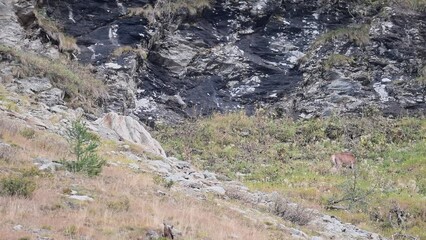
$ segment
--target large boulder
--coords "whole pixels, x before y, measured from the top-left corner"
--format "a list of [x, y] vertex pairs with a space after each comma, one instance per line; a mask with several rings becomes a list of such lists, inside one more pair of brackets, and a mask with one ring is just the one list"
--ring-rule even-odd
[[100, 134], [105, 136], [109, 138], [115, 138], [133, 143], [139, 145], [147, 152], [166, 157], [165, 151], [162, 148], [158, 141], [156, 141], [144, 127], [136, 120], [129, 116], [122, 116], [114, 112], [110, 112], [103, 117], [95, 121], [95, 126]]

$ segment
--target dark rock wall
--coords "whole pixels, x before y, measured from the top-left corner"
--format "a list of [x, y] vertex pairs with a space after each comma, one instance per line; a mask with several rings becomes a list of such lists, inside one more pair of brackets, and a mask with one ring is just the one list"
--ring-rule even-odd
[[[129, 7], [144, 7], [150, 1], [118, 1], [98, 0], [92, 1], [74, 0], [50, 1], [43, 2], [47, 14], [61, 23], [65, 32], [76, 38], [81, 51], [78, 57], [80, 61], [88, 62], [108, 70], [107, 78], [114, 97], [110, 104], [114, 110], [133, 111], [142, 119], [152, 121], [161, 120], [174, 121], [183, 117], [209, 114], [215, 111], [242, 109], [252, 110], [260, 106], [273, 106], [285, 112], [304, 117], [322, 116], [336, 113], [359, 112], [372, 107], [383, 110], [387, 114], [424, 113], [425, 105], [422, 86], [416, 80], [424, 63], [425, 55], [424, 39], [425, 35], [425, 15], [396, 7], [365, 6], [339, 1], [271, 0], [218, 0], [213, 2], [212, 7], [195, 16], [180, 14], [170, 26], [163, 26], [160, 37], [153, 38], [161, 25], [151, 25], [142, 16], [129, 16]], [[118, 57], [110, 55], [114, 50], [122, 46], [145, 47], [147, 58], [125, 55]], [[350, 29], [366, 25], [367, 42], [360, 44]], [[317, 40], [333, 31], [341, 33], [321, 42]], [[114, 84], [114, 70], [121, 76], [120, 84]], [[126, 104], [116, 103], [122, 99]], [[126, 81], [131, 87], [126, 89]], [[120, 91], [113, 90], [117, 85]]]

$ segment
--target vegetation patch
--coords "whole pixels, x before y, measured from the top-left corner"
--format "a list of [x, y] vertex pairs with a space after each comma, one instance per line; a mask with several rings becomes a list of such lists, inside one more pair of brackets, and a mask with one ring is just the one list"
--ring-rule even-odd
[[334, 67], [339, 66], [344, 66], [348, 64], [350, 64], [349, 65], [354, 63], [354, 59], [351, 57], [346, 56], [341, 54], [331, 54], [323, 63], [324, 68], [325, 70], [329, 70]]
[[73, 53], [74, 51], [79, 52], [80, 52], [80, 50], [76, 42], [76, 39], [63, 33], [63, 31], [59, 28], [57, 23], [54, 21], [48, 18], [45, 13], [42, 12], [41, 9], [36, 9], [38, 10], [34, 10], [34, 15], [37, 21], [37, 23], [43, 30], [47, 35], [49, 38], [57, 42], [59, 46], [59, 50], [62, 52], [68, 52]]
[[274, 206], [273, 204], [272, 212], [276, 215], [290, 221], [291, 222], [302, 226], [307, 224], [311, 221], [313, 217], [313, 213], [312, 210], [308, 210], [304, 207], [297, 205], [286, 200], [281, 197], [277, 197], [274, 201]]
[[[245, 182], [250, 188], [267, 192], [277, 191], [299, 203], [316, 207], [321, 207], [342, 218], [360, 226], [370, 226], [370, 230], [377, 231], [387, 236], [400, 232], [422, 238], [426, 236], [419, 229], [426, 227], [423, 214], [426, 203], [425, 197], [426, 153], [426, 119], [406, 117], [394, 119], [390, 119], [372, 114], [364, 117], [347, 117], [335, 116], [325, 119], [314, 119], [302, 121], [295, 121], [291, 119], [276, 119], [260, 112], [253, 116], [247, 116], [243, 113], [217, 114], [207, 118], [172, 127], [164, 126], [159, 128], [155, 134], [169, 155], [190, 161], [200, 168], [218, 172], [232, 178]], [[352, 151], [358, 160], [355, 170], [343, 169], [338, 172], [332, 171], [330, 158], [332, 154], [346, 149]], [[404, 214], [403, 221], [394, 219], [398, 212]]]
[[401, 0], [399, 1], [394, 1], [394, 4], [396, 4], [404, 8], [419, 12], [423, 12], [426, 11], [426, 0]]
[[36, 183], [30, 178], [22, 176], [16, 175], [12, 175], [2, 178], [0, 181], [0, 195], [13, 196], [22, 197], [26, 198], [31, 197], [32, 194], [36, 188]]
[[206, 8], [210, 8], [213, 0], [160, 0], [155, 3], [155, 5], [148, 4], [142, 8], [129, 8], [129, 15], [142, 15], [152, 24], [165, 18], [170, 20], [176, 16], [180, 14], [181, 15], [187, 14], [192, 16], [197, 14]]
[[357, 26], [341, 28], [327, 32], [322, 35], [318, 38], [315, 41], [312, 45], [313, 48], [316, 48], [323, 44], [328, 42], [332, 42], [338, 39], [346, 39], [352, 42], [358, 46], [363, 46], [369, 43], [370, 39], [369, 35], [370, 25], [368, 24], [364, 24], [360, 25], [357, 25]]
[[70, 142], [71, 146], [72, 152], [75, 156], [75, 160], [71, 161], [63, 161], [63, 163], [68, 170], [72, 172], [84, 172], [91, 176], [95, 176], [100, 174], [104, 165], [105, 165], [106, 161], [100, 157], [97, 153], [97, 149], [99, 145], [99, 137], [89, 132], [85, 124], [80, 121], [74, 121], [70, 127], [67, 132], [68, 141]]
[[100, 102], [107, 98], [107, 93], [106, 88], [102, 81], [97, 79], [91, 74], [89, 70], [75, 63], [59, 59], [53, 60], [41, 56], [2, 45], [0, 45], [0, 55], [3, 59], [7, 59], [17, 61], [18, 63], [14, 73], [15, 77], [22, 78], [28, 76], [41, 76], [48, 77], [53, 85], [65, 91], [65, 97], [71, 106], [75, 107], [80, 106], [90, 111], [94, 111], [94, 107]]
[[147, 51], [143, 49], [138, 47], [126, 46], [122, 46], [118, 48], [117, 48], [113, 51], [112, 56], [116, 57], [120, 56], [124, 54], [131, 53], [135, 54], [141, 58], [143, 59], [147, 59]]

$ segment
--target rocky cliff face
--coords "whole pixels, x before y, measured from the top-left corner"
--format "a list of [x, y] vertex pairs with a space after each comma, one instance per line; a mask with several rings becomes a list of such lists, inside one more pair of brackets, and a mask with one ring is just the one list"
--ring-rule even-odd
[[[424, 41], [426, 28], [423, 13], [418, 13], [398, 5], [386, 6], [323, 1], [285, 0], [246, 0], [242, 1], [216, 0], [196, 15], [191, 15], [183, 8], [177, 10], [170, 21], [149, 22], [148, 3], [155, 7], [156, 1], [112, 1], [100, 0], [87, 2], [79, 0], [67, 1], [43, 1], [43, 7], [49, 17], [61, 23], [65, 33], [77, 39], [77, 43], [80, 50], [76, 55], [79, 60], [97, 66], [110, 85], [112, 97], [108, 105], [109, 109], [126, 113], [133, 112], [146, 121], [164, 120], [173, 122], [183, 117], [209, 114], [215, 111], [226, 111], [240, 109], [252, 110], [260, 106], [274, 106], [278, 113], [286, 112], [303, 117], [324, 116], [336, 113], [352, 113], [377, 108], [390, 115], [425, 112], [424, 86], [418, 81], [425, 59]], [[129, 14], [145, 6], [145, 15]]]

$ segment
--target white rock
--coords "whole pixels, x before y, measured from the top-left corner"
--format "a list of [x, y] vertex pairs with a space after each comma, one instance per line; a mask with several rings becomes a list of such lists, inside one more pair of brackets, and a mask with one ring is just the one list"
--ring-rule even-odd
[[111, 130], [122, 139], [133, 143], [141, 146], [145, 151], [164, 157], [166, 157], [165, 151], [164, 151], [159, 143], [155, 139], [151, 137], [150, 133], [136, 120], [128, 116], [121, 116], [114, 112], [110, 112], [103, 117], [94, 122], [100, 127], [98, 131]]
[[210, 192], [215, 193], [219, 195], [225, 195], [226, 192], [224, 188], [220, 186], [213, 186], [206, 188], [206, 192]]
[[389, 97], [388, 93], [385, 88], [386, 88], [386, 86], [379, 83], [375, 83], [373, 86], [374, 89], [379, 95], [381, 102], [385, 102], [389, 101]]
[[147, 163], [150, 168], [158, 172], [162, 173], [167, 174], [171, 172], [171, 168], [170, 164], [167, 163], [160, 160], [157, 160], [153, 161], [148, 161]]
[[18, 231], [22, 230], [23, 228], [23, 226], [21, 225], [15, 225], [13, 228], [13, 230]]
[[94, 199], [88, 196], [84, 195], [72, 195], [67, 198], [78, 200], [81, 201], [94, 201]]
[[105, 63], [105, 67], [111, 69], [117, 70], [122, 68], [124, 67], [116, 63]]

